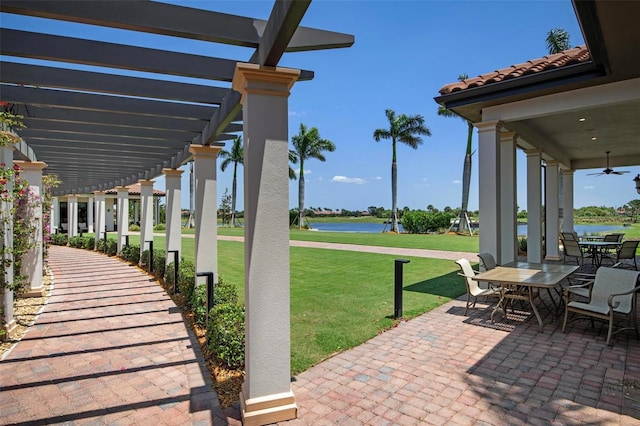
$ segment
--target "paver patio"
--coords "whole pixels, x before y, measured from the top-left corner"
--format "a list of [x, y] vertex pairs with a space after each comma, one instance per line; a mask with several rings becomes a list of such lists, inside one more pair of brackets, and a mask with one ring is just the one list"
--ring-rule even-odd
[[[291, 383], [299, 406], [298, 418], [282, 425], [403, 425], [436, 424], [472, 425], [551, 424], [640, 424], [640, 342], [628, 331], [615, 336], [613, 347], [605, 346], [605, 328], [597, 322], [594, 330], [588, 321], [570, 322], [567, 335], [561, 332], [561, 320], [542, 308], [545, 330], [539, 334], [536, 320], [518, 306], [505, 322], [499, 314], [492, 325], [489, 319], [490, 311], [482, 302], [465, 317], [462, 297], [384, 333], [355, 348], [332, 357], [296, 376]], [[221, 411], [196, 341], [172, 302], [159, 285], [141, 271], [118, 260], [88, 251], [52, 246], [49, 262], [55, 274], [55, 292], [34, 327], [0, 364], [0, 424], [193, 424], [240, 425], [238, 406]]]

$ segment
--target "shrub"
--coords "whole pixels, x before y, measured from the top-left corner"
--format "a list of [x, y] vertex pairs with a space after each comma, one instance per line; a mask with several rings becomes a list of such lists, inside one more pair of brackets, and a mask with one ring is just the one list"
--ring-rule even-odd
[[97, 242], [96, 249], [98, 251], [104, 252], [105, 250], [105, 243], [103, 239], [99, 239]]
[[105, 245], [105, 253], [110, 256], [113, 256], [117, 254], [117, 241], [112, 239], [108, 239]]
[[173, 290], [174, 282], [174, 276], [175, 264], [176, 263], [172, 262], [167, 265], [165, 269], [164, 278], [165, 284]]
[[197, 324], [203, 327], [206, 325], [207, 292], [207, 285], [198, 285], [193, 289], [192, 297], [190, 303], [192, 310], [194, 314], [194, 319]]
[[166, 261], [166, 252], [163, 250], [154, 250], [153, 263], [153, 270], [154, 274], [158, 277], [164, 277], [165, 273]]
[[518, 249], [520, 253], [527, 253], [527, 239], [526, 237], [522, 237], [518, 239]]
[[182, 260], [179, 266], [178, 285], [180, 293], [183, 295], [185, 301], [188, 305], [188, 308], [191, 308], [190, 304], [192, 300], [194, 288], [195, 280], [195, 267], [193, 263], [187, 260]]
[[82, 248], [84, 247], [83, 242], [83, 237], [79, 235], [77, 235], [68, 239], [68, 243], [70, 247], [78, 248]]
[[207, 331], [208, 350], [220, 360], [227, 364], [228, 367], [240, 369], [244, 367], [245, 355], [245, 314], [244, 307], [233, 303], [225, 303], [214, 306], [210, 313], [210, 322]]
[[140, 259], [140, 247], [137, 245], [131, 245], [127, 246], [124, 246], [122, 249], [121, 255], [123, 259], [133, 264], [138, 264]]
[[83, 238], [83, 248], [87, 249], [88, 250], [93, 250], [95, 246], [95, 239], [94, 237], [86, 236], [84, 237]]
[[59, 233], [57, 234], [53, 234], [51, 237], [51, 244], [56, 245], [62, 245], [64, 246], [68, 244], [68, 235]]
[[133, 224], [129, 225], [129, 231], [136, 231], [134, 232], [140, 231], [140, 226], [136, 224]]
[[155, 225], [153, 229], [156, 231], [162, 231], [166, 230], [166, 225], [161, 223], [156, 225]]
[[452, 216], [450, 213], [438, 212], [416, 211], [405, 212], [402, 218], [402, 225], [405, 231], [412, 233], [419, 233], [436, 232], [440, 229], [449, 227]]
[[214, 288], [214, 300], [213, 304], [216, 305], [228, 303], [237, 304], [238, 302], [238, 295], [236, 286], [223, 280], [220, 276], [218, 282]]

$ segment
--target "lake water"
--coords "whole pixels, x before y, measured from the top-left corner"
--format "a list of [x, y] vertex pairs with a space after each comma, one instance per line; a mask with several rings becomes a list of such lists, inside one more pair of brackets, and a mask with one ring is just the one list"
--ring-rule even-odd
[[[366, 233], [381, 233], [385, 228], [385, 224], [381, 223], [346, 222], [332, 222], [328, 223], [322, 222], [312, 222], [312, 228], [322, 232], [343, 232]], [[574, 225], [574, 228], [578, 235], [598, 233], [604, 233], [624, 230], [624, 227], [611, 225]], [[517, 235], [526, 235], [526, 224], [517, 226]], [[390, 230], [390, 225], [386, 225], [386, 230]]]

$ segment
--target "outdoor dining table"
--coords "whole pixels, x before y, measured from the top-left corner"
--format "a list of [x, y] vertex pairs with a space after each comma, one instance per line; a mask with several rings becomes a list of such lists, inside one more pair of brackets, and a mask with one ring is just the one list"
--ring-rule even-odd
[[512, 299], [525, 301], [529, 303], [539, 325], [539, 331], [543, 332], [543, 322], [534, 302], [539, 295], [540, 289], [546, 289], [551, 296], [550, 290], [559, 286], [565, 278], [577, 270], [579, 266], [520, 262], [511, 262], [474, 276], [473, 279], [477, 281], [489, 282], [500, 286], [500, 299], [490, 316], [492, 323], [495, 312], [502, 307], [506, 317], [506, 300]]
[[602, 255], [607, 252], [607, 249], [612, 249], [617, 250], [621, 243], [614, 241], [603, 241], [579, 241], [578, 244], [581, 248], [587, 248], [593, 259], [597, 268], [601, 267], [602, 261]]

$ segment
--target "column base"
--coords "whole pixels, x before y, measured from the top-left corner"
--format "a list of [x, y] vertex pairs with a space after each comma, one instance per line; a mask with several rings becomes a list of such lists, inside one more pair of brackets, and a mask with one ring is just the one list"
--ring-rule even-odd
[[45, 290], [44, 286], [39, 287], [41, 288], [33, 288], [28, 290], [21, 294], [20, 295], [19, 297], [23, 298], [42, 297], [45, 295]]
[[280, 393], [252, 399], [247, 399], [246, 396], [245, 382], [242, 387], [242, 391], [240, 394], [240, 399], [242, 419], [244, 426], [257, 426], [275, 423], [282, 421], [291, 420], [297, 418], [297, 406], [293, 392]]
[[545, 255], [545, 260], [554, 261], [559, 261], [563, 260], [563, 257], [561, 256], [551, 255], [547, 255], [546, 257]]
[[4, 340], [5, 339], [12, 339], [14, 338], [17, 331], [17, 324], [16, 322], [13, 318], [9, 323], [5, 324], [3, 328], [5, 332]]

